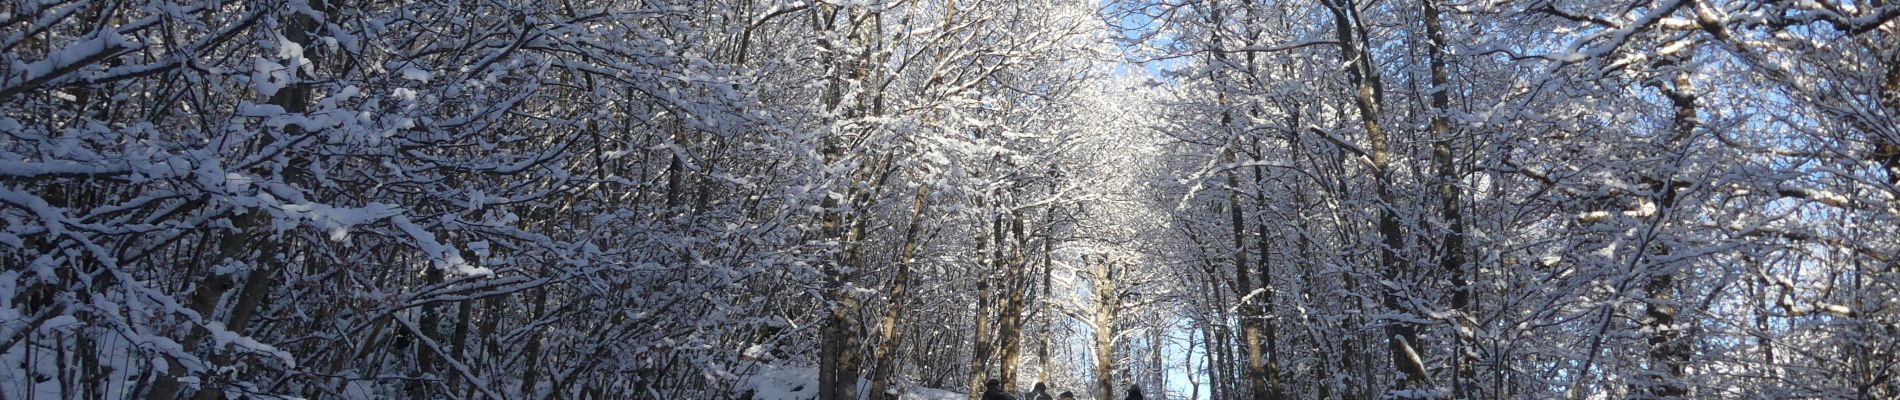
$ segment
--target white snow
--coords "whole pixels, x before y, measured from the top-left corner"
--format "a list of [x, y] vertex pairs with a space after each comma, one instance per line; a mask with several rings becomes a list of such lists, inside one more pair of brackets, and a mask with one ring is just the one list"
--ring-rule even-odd
[[421, 83], [427, 83], [433, 78], [433, 74], [430, 72], [411, 65], [403, 67], [400, 71], [401, 76], [405, 79]]
[[[815, 367], [797, 367], [778, 365], [764, 365], [750, 377], [742, 380], [739, 389], [743, 390], [748, 389], [754, 390], [753, 400], [809, 400], [817, 396], [817, 386], [818, 373]], [[914, 386], [900, 386], [900, 400], [968, 400], [968, 395], [955, 391]], [[864, 390], [869, 390], [868, 382], [860, 380], [860, 387]]]
[[258, 58], [253, 61], [250, 83], [252, 90], [264, 96], [272, 96], [281, 89], [291, 84], [291, 73], [285, 65], [262, 58]]

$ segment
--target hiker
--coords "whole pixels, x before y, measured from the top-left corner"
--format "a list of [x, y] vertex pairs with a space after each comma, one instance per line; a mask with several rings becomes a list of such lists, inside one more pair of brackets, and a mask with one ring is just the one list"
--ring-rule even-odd
[[990, 379], [985, 382], [985, 391], [981, 397], [981, 400], [1016, 400], [1015, 397], [1008, 394], [1002, 389], [1002, 385], [1000, 381], [996, 379]]
[[1074, 394], [1069, 391], [1065, 391], [1058, 395], [1056, 400], [1074, 400], [1075, 398]]
[[1033, 389], [1026, 397], [1030, 400], [1052, 400], [1047, 391], [1046, 384], [1039, 382], [1034, 385]]
[[1143, 400], [1144, 398], [1139, 387], [1135, 385], [1131, 385], [1128, 390], [1128, 394], [1125, 400]]

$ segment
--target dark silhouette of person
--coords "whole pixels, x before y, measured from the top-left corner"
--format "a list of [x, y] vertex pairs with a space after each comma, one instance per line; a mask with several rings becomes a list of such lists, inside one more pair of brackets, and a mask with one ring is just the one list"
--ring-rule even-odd
[[1008, 394], [1003, 390], [1001, 382], [996, 379], [990, 379], [985, 382], [985, 391], [981, 397], [981, 400], [1016, 400], [1015, 397]]
[[1144, 398], [1142, 394], [1141, 389], [1137, 386], [1131, 385], [1128, 390], [1127, 396], [1124, 400], [1143, 400]]
[[1046, 384], [1039, 382], [1034, 385], [1033, 391], [1026, 396], [1031, 400], [1052, 400], [1049, 394], [1048, 395]]
[[1074, 394], [1069, 391], [1065, 391], [1060, 394], [1057, 397], [1058, 400], [1074, 400], [1075, 398]]

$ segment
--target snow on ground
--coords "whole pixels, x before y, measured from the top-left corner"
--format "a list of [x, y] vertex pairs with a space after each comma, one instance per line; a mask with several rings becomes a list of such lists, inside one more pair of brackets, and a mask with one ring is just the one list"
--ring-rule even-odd
[[[809, 400], [817, 397], [816, 383], [818, 376], [817, 368], [809, 367], [777, 366], [764, 366], [753, 376], [744, 380], [740, 388], [755, 390], [752, 400]], [[903, 400], [966, 400], [968, 395], [958, 392], [931, 388], [911, 387], [899, 397]], [[861, 381], [860, 386], [868, 388], [868, 382]]]
[[903, 399], [922, 400], [965, 400], [969, 397], [963, 393], [945, 390], [930, 388], [914, 387], [907, 393], [900, 397]]
[[765, 366], [742, 384], [741, 389], [751, 389], [755, 391], [752, 400], [805, 400], [815, 398], [817, 394], [815, 383], [818, 376], [816, 368], [805, 368], [778, 366]]

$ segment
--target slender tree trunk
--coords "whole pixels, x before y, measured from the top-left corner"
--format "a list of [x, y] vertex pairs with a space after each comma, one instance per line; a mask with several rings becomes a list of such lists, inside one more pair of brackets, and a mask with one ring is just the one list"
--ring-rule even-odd
[[1094, 328], [1093, 341], [1095, 356], [1096, 397], [1100, 399], [1113, 398], [1115, 391], [1115, 371], [1113, 364], [1116, 359], [1116, 318], [1119, 311], [1119, 291], [1114, 263], [1108, 260], [1097, 260], [1091, 264], [1086, 258], [1083, 262], [1091, 268], [1096, 301], [1096, 309], [1092, 320]]
[[[821, 333], [819, 400], [858, 400], [864, 335], [858, 316], [862, 301], [855, 290], [855, 280], [861, 276], [863, 268], [859, 246], [867, 216], [858, 214], [874, 197], [874, 189], [859, 186], [871, 181], [869, 169], [881, 169], [886, 162], [879, 161], [847, 173], [843, 197], [827, 196], [821, 203], [825, 212], [821, 228], [825, 238], [836, 240], [840, 254], [825, 268], [827, 297], [831, 306]], [[869, 75], [866, 54], [876, 38], [869, 37], [863, 24], [867, 19], [855, 8], [847, 12], [849, 42], [862, 49], [855, 54], [842, 51], [827, 41], [820, 46], [842, 56], [842, 60], [825, 59], [837, 69], [830, 75], [824, 101], [830, 109], [843, 108], [843, 118], [861, 117], [870, 111], [862, 93], [846, 106], [843, 90], [851, 82], [861, 82]], [[827, 165], [836, 165], [845, 160], [849, 138], [835, 131], [823, 141], [823, 158]], [[834, 5], [819, 6], [826, 22], [834, 24], [839, 7]], [[848, 198], [850, 210], [840, 210]]]
[[[1149, 352], [1151, 365], [1149, 373], [1152, 383], [1150, 387], [1154, 388], [1158, 391], [1166, 389], [1166, 379], [1167, 375], [1162, 354], [1164, 345], [1163, 340], [1162, 329], [1155, 328], [1149, 330], [1150, 336], [1149, 342], [1150, 346]], [[1162, 398], [1161, 393], [1157, 393], [1158, 398]]]
[[[1647, 355], [1651, 362], [1651, 377], [1646, 389], [1648, 395], [1660, 399], [1682, 398], [1688, 394], [1688, 386], [1683, 382], [1692, 349], [1682, 335], [1681, 328], [1676, 322], [1679, 309], [1674, 272], [1652, 272], [1644, 287], [1647, 298], [1643, 320], [1640, 324], [1645, 332], [1649, 334]], [[1698, 125], [1695, 87], [1688, 71], [1676, 71], [1671, 83], [1657, 85], [1671, 102], [1674, 110], [1671, 127], [1671, 148], [1688, 139]], [[1670, 177], [1651, 177], [1649, 182], [1659, 197], [1656, 205], [1659, 211], [1648, 217], [1651, 224], [1661, 224], [1666, 211], [1674, 207], [1678, 188]], [[1686, 52], [1679, 60], [1664, 60], [1658, 63], [1662, 68], [1685, 67], [1691, 64]], [[1666, 244], [1658, 243], [1641, 252], [1655, 252], [1664, 257], [1669, 251]]]
[[[1055, 223], [1056, 207], [1052, 206], [1046, 211], [1044, 230], [1045, 234], [1042, 249], [1042, 267], [1040, 305], [1044, 319], [1039, 332], [1037, 355], [1038, 360], [1037, 383], [1050, 382], [1049, 348], [1052, 334], [1051, 329], [1053, 324], [1049, 322], [1049, 308], [1053, 306], [1053, 300], [1052, 282], [1053, 268], [1052, 257], [1055, 238]], [[1052, 184], [1051, 195], [1055, 195], [1056, 188]]]
[[853, 400], [859, 398], [857, 390], [859, 353], [856, 347], [857, 343], [852, 339], [858, 329], [855, 313], [859, 305], [855, 295], [846, 293], [842, 289], [833, 291], [835, 304], [823, 332], [821, 371], [829, 370], [830, 374], [820, 384], [820, 398], [830, 400]]
[[[1874, 145], [1875, 149], [1874, 158], [1879, 161], [1886, 173], [1886, 180], [1889, 185], [1895, 187], [1900, 187], [1900, 140], [1890, 137], [1886, 137], [1878, 140]], [[1900, 53], [1896, 53], [1887, 62], [1887, 69], [1884, 82], [1879, 96], [1880, 102], [1892, 115], [1900, 115]], [[1889, 212], [1900, 212], [1900, 202], [1895, 202], [1889, 205]], [[1900, 271], [1889, 269], [1895, 272]]]
[[1349, 62], [1347, 74], [1354, 91], [1354, 103], [1367, 136], [1372, 173], [1379, 202], [1378, 230], [1381, 237], [1380, 262], [1383, 289], [1382, 302], [1385, 308], [1404, 317], [1385, 321], [1385, 333], [1392, 367], [1404, 374], [1394, 387], [1395, 392], [1411, 394], [1410, 389], [1425, 389], [1429, 384], [1423, 363], [1424, 354], [1416, 324], [1408, 321], [1413, 312], [1404, 300], [1403, 258], [1400, 253], [1405, 243], [1395, 206], [1396, 202], [1390, 170], [1392, 156], [1388, 146], [1388, 138], [1382, 124], [1382, 91], [1375, 63], [1371, 62], [1364, 29], [1358, 13], [1358, 6], [1351, 0], [1328, 0], [1324, 3], [1333, 15], [1342, 59]]
[[[473, 365], [467, 362], [466, 350], [471, 327], [470, 320], [472, 316], [472, 306], [474, 302], [472, 300], [458, 302], [457, 306], [456, 325], [455, 333], [453, 335], [449, 357], [458, 358], [466, 365]], [[448, 374], [447, 390], [451, 392], [460, 387], [463, 379], [462, 374]]]
[[1006, 389], [1013, 390], [1018, 386], [1017, 377], [1017, 366], [1022, 346], [1022, 327], [1024, 323], [1025, 297], [1030, 283], [1024, 251], [1028, 244], [1024, 231], [1024, 224], [1019, 214], [1013, 212], [1011, 216], [1010, 231], [1016, 242], [1009, 253], [1007, 276], [1004, 284], [1005, 288], [998, 332], [1000, 352], [999, 369], [999, 378]]
[[1217, 340], [1213, 324], [1209, 321], [1203, 323], [1200, 329], [1203, 337], [1203, 349], [1207, 363], [1205, 370], [1209, 378], [1210, 400], [1222, 400], [1221, 381], [1219, 377], [1219, 366], [1221, 362], [1217, 357], [1214, 345]]
[[[1225, 324], [1220, 327], [1219, 334], [1223, 361], [1221, 368], [1222, 379], [1225, 384], [1224, 389], [1226, 398], [1237, 400], [1245, 398], [1245, 394], [1242, 390], [1243, 378], [1238, 370], [1244, 366], [1243, 354], [1238, 354], [1241, 339], [1238, 331], [1232, 324]], [[1223, 321], [1230, 321], [1230, 316], [1223, 314]]]
[[1658, 399], [1669, 399], [1680, 398], [1687, 394], [1687, 387], [1680, 381], [1687, 365], [1687, 344], [1682, 342], [1680, 330], [1674, 325], [1677, 311], [1674, 278], [1673, 274], [1660, 274], [1651, 277], [1645, 286], [1645, 292], [1649, 298], [1645, 310], [1644, 331], [1651, 332], [1648, 339], [1649, 348], [1647, 354], [1655, 364], [1651, 366], [1656, 381], [1647, 386], [1649, 394]]
[[[540, 382], [540, 373], [539, 366], [542, 355], [540, 336], [540, 329], [534, 329], [529, 333], [524, 341], [525, 347], [523, 351], [522, 374], [522, 380], [517, 392], [518, 398], [526, 399], [531, 398], [537, 398], [537, 387]], [[549, 289], [544, 287], [536, 291], [535, 299], [531, 303], [531, 312], [526, 319], [530, 321], [540, 318], [544, 315]]]
[[[831, 351], [823, 353], [833, 356], [830, 363], [820, 362], [832, 367], [832, 378], [826, 383], [835, 399], [854, 400], [861, 398], [859, 381], [863, 370], [867, 334], [858, 316], [863, 306], [862, 295], [857, 291], [856, 283], [865, 269], [862, 255], [865, 231], [870, 218], [854, 211], [840, 241], [840, 265], [844, 269], [834, 272], [833, 309], [827, 324], [831, 329], [827, 331]], [[888, 171], [895, 156], [887, 155], [880, 160], [856, 172], [852, 182], [870, 182], [870, 188], [847, 190], [852, 210], [868, 210], [885, 182], [876, 171]]]
[[894, 375], [901, 370], [897, 354], [901, 339], [898, 333], [903, 322], [904, 308], [908, 301], [908, 282], [910, 278], [910, 268], [914, 259], [923, 220], [922, 215], [930, 192], [929, 185], [919, 185], [913, 204], [896, 268], [888, 292], [889, 302], [881, 328], [879, 345], [875, 351], [876, 364], [871, 381], [871, 395], [877, 398], [894, 400], [898, 396], [889, 386]]
[[[456, 331], [448, 344], [448, 357], [451, 362], [459, 362], [464, 366], [474, 367], [467, 357], [467, 341], [469, 341], [469, 318], [473, 318], [475, 311], [475, 300], [456, 301]], [[442, 391], [455, 392], [458, 387], [462, 387], [462, 373], [447, 373], [447, 383]], [[481, 257], [472, 250], [462, 250], [462, 258], [473, 261], [477, 265], [481, 265]], [[473, 387], [469, 387], [469, 391], [473, 391]]]
[[[265, 235], [253, 231], [258, 228], [269, 224], [267, 212], [251, 212], [231, 217], [233, 231], [220, 240], [217, 263], [227, 259], [247, 263], [249, 268], [240, 282], [230, 276], [220, 275], [207, 278], [194, 293], [192, 308], [205, 318], [211, 318], [219, 301], [225, 292], [238, 285], [243, 285], [225, 323], [227, 332], [245, 334], [250, 319], [265, 295], [276, 258], [278, 244]], [[313, 39], [310, 35], [321, 27], [310, 15], [288, 15], [282, 23], [282, 36], [306, 49], [302, 55], [314, 65], [321, 60], [321, 54], [309, 50]], [[281, 89], [270, 98], [268, 102], [292, 114], [308, 112], [312, 89], [307, 79], [297, 79], [295, 83]], [[184, 376], [180, 366], [173, 362], [168, 371], [157, 379], [147, 399], [168, 400], [176, 398], [181, 388], [178, 379]], [[302, 178], [304, 162], [291, 162], [283, 172], [289, 181], [308, 188]], [[222, 390], [205, 386], [205, 381], [193, 399], [214, 400], [223, 398]], [[194, 351], [206, 331], [194, 327], [184, 344], [187, 351]], [[334, 16], [326, 0], [308, 0], [307, 4], [313, 9]], [[230, 355], [213, 349], [212, 363], [222, 365], [230, 362]], [[290, 134], [302, 129], [294, 124], [283, 128]]]
[[[1232, 253], [1238, 316], [1239, 330], [1238, 344], [1245, 359], [1243, 378], [1247, 384], [1249, 398], [1257, 400], [1266, 399], [1269, 394], [1268, 374], [1263, 355], [1260, 308], [1256, 304], [1256, 288], [1251, 281], [1245, 241], [1245, 221], [1240, 199], [1241, 195], [1236, 172], [1229, 170], [1226, 177], [1229, 194], [1228, 209], [1234, 249]], [[1234, 127], [1232, 111], [1222, 111], [1219, 123], [1224, 132], [1236, 135], [1223, 152], [1222, 157], [1228, 163], [1236, 162], [1236, 147], [1240, 145], [1238, 137], [1242, 132]], [[1211, 27], [1209, 41], [1215, 50], [1224, 50], [1222, 30], [1224, 25], [1224, 13], [1214, 12], [1208, 15], [1208, 22]], [[1220, 66], [1230, 64], [1224, 51], [1215, 51], [1210, 53]], [[1225, 110], [1228, 105], [1226, 94], [1218, 94], [1217, 102]], [[1224, 76], [1219, 69], [1210, 73], [1210, 79], [1219, 82]]]
[[[1268, 376], [1262, 342], [1261, 316], [1257, 305], [1259, 291], [1252, 284], [1250, 267], [1245, 239], [1246, 227], [1237, 172], [1229, 170], [1225, 177], [1228, 187], [1228, 207], [1233, 243], [1234, 275], [1239, 297], [1238, 307], [1242, 333], [1241, 343], [1246, 361], [1246, 378], [1250, 398], [1258, 400], [1267, 399], [1269, 395]], [[1224, 156], [1229, 163], [1236, 162], [1234, 150], [1228, 149]], [[1223, 120], [1229, 119], [1223, 115]]]
[[1208, 372], [1210, 376], [1211, 389], [1210, 396], [1214, 399], [1235, 399], [1233, 392], [1234, 386], [1229, 369], [1234, 363], [1226, 333], [1226, 325], [1229, 316], [1225, 311], [1226, 298], [1219, 277], [1223, 273], [1213, 259], [1208, 259], [1206, 268], [1209, 298], [1213, 310], [1208, 314], [1205, 323], [1205, 329], [1208, 336], [1206, 345], [1209, 359]]
[[1460, 399], [1474, 397], [1471, 388], [1476, 379], [1474, 368], [1476, 351], [1468, 346], [1475, 343], [1474, 324], [1470, 311], [1471, 288], [1466, 250], [1466, 226], [1461, 212], [1462, 192], [1451, 149], [1452, 134], [1449, 119], [1449, 79], [1445, 69], [1447, 40], [1444, 33], [1437, 0], [1423, 0], [1423, 10], [1427, 33], [1430, 82], [1430, 126], [1434, 161], [1441, 200], [1441, 218], [1447, 226], [1442, 241], [1441, 268], [1450, 275], [1452, 290], [1451, 305], [1455, 343], [1453, 347], [1454, 356], [1450, 358], [1454, 371], [1452, 386], [1453, 396]]
[[[406, 382], [407, 390], [412, 398], [430, 398], [434, 383], [432, 376], [435, 371], [434, 351], [429, 344], [437, 339], [440, 322], [439, 312], [435, 306], [424, 305], [416, 308], [420, 315], [418, 322], [418, 337], [412, 341], [415, 364], [414, 376]], [[443, 278], [442, 271], [437, 268], [430, 268], [424, 275], [425, 285], [433, 285], [441, 282]]]
[[[1000, 233], [979, 226], [976, 251], [979, 256], [976, 293], [978, 304], [974, 321], [972, 355], [968, 364], [969, 377], [967, 382], [971, 400], [979, 400], [984, 387], [984, 382], [988, 376], [988, 367], [991, 356], [991, 346], [990, 317], [992, 306], [991, 282], [995, 270], [990, 261], [992, 257], [985, 247], [991, 243], [991, 237], [998, 237], [994, 246], [1001, 246]], [[997, 227], [1000, 222], [985, 224]]]
[[[1277, 400], [1284, 398], [1284, 391], [1280, 376], [1280, 353], [1277, 346], [1276, 307], [1275, 301], [1276, 289], [1273, 285], [1272, 269], [1269, 249], [1267, 215], [1267, 200], [1265, 190], [1266, 183], [1264, 167], [1257, 165], [1253, 167], [1256, 196], [1256, 227], [1258, 248], [1255, 260], [1260, 292], [1255, 300], [1260, 306], [1260, 318], [1258, 324], [1262, 332], [1262, 344], [1267, 357], [1262, 374], [1265, 380], [1267, 391], [1264, 395], [1266, 399]], [[1252, 143], [1256, 154], [1263, 154], [1258, 138], [1254, 138]], [[1299, 119], [1295, 116], [1291, 119], [1293, 127], [1297, 127]]]
[[[664, 196], [665, 200], [665, 215], [670, 216], [678, 215], [682, 212], [678, 208], [683, 201], [685, 194], [684, 179], [685, 173], [683, 155], [678, 151], [668, 151], [669, 161], [666, 170], [667, 182]], [[685, 139], [681, 133], [682, 127], [676, 122], [671, 124], [669, 137], [667, 141], [676, 146], [684, 147], [688, 145], [679, 143]]]
[[1188, 400], [1199, 400], [1201, 381], [1195, 377], [1198, 376], [1192, 368], [1194, 360], [1194, 353], [1197, 347], [1195, 337], [1195, 331], [1205, 331], [1201, 329], [1193, 329], [1186, 333], [1186, 351], [1181, 354], [1184, 368], [1186, 370], [1185, 377], [1188, 383], [1189, 391]]

